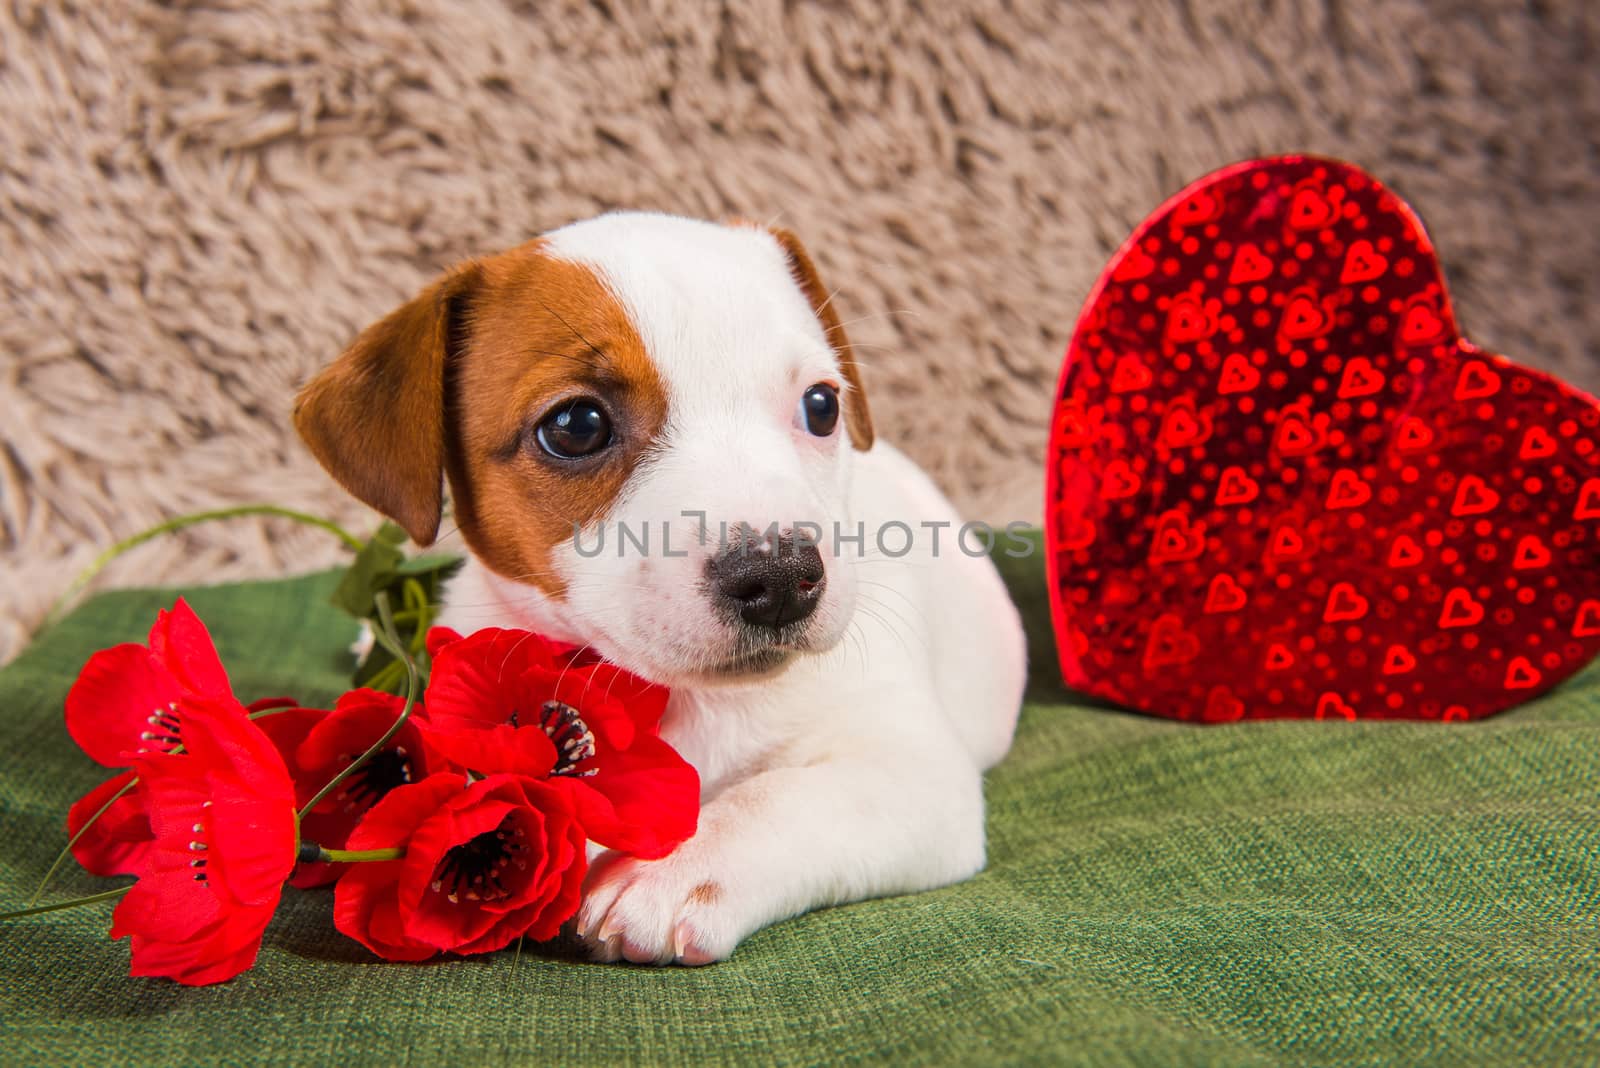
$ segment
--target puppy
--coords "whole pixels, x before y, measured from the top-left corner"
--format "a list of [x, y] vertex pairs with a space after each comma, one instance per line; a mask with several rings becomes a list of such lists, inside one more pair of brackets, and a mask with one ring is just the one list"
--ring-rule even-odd
[[621, 666], [673, 689], [661, 732], [700, 772], [704, 793], [698, 833], [665, 859], [647, 862], [607, 853], [593, 863], [576, 929], [598, 959], [699, 965], [727, 958], [750, 932], [816, 907], [943, 886], [973, 876], [985, 863], [982, 774], [1009, 749], [1025, 678], [1021, 623], [981, 542], [919, 468], [875, 436], [858, 363], [809, 255], [788, 231], [621, 212], [564, 227], [511, 251], [460, 265], [364, 333], [300, 394], [294, 421], [314, 454], [352, 494], [399, 522], [421, 546], [436, 540], [446, 481], [471, 561], [449, 589], [441, 622], [466, 633], [489, 625], [525, 628], [589, 647]]

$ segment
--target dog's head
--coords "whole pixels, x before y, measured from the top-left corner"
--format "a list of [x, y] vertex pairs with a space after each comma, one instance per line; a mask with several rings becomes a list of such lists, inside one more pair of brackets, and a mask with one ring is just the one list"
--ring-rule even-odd
[[795, 656], [839, 643], [854, 609], [856, 583], [839, 549], [852, 534], [847, 508], [852, 452], [871, 448], [873, 433], [858, 368], [841, 324], [806, 252], [791, 233], [748, 225], [725, 226], [659, 215], [618, 213], [564, 227], [511, 251], [460, 265], [368, 330], [301, 392], [295, 425], [318, 459], [354, 495], [397, 521], [423, 546], [436, 540], [446, 481], [467, 547], [509, 588], [529, 625], [591, 646], [624, 666], [665, 683], [750, 678], [776, 671]]

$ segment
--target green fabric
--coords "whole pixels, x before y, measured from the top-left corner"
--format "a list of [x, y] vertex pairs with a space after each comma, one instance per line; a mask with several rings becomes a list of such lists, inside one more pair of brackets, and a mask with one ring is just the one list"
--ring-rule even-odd
[[[105, 941], [108, 905], [22, 921], [0, 930], [0, 1060], [9, 1063], [805, 1063], [891, 1060], [902, 1063], [1594, 1063], [1600, 1059], [1600, 673], [1592, 672], [1553, 696], [1480, 725], [1286, 722], [1199, 728], [1097, 709], [1056, 685], [1039, 558], [1009, 565], [1033, 637], [1034, 679], [1013, 754], [989, 777], [990, 868], [973, 882], [936, 892], [821, 911], [754, 935], [727, 964], [696, 970], [591, 965], [550, 950], [422, 966], [378, 964], [331, 929], [330, 894], [289, 891], [256, 968], [226, 986], [199, 990], [126, 977], [127, 945]], [[0, 904], [21, 906], [61, 842], [65, 808], [102, 775], [67, 740], [60, 705], [77, 668], [93, 649], [141, 636], [170, 590], [106, 594], [83, 607], [0, 675]], [[351, 627], [327, 605], [331, 575], [196, 591], [186, 594], [211, 627], [242, 697], [291, 694], [320, 702], [340, 691]], [[54, 900], [112, 886], [71, 871], [51, 893]]]

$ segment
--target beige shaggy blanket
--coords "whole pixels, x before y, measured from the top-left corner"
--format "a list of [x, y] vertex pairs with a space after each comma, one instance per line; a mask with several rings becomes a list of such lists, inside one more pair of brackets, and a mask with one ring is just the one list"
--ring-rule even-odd
[[[882, 430], [923, 462], [970, 513], [997, 520], [1038, 519], [1049, 397], [1072, 322], [1102, 263], [1135, 223], [1184, 182], [1239, 157], [1302, 149], [1364, 163], [1419, 206], [1434, 232], [1471, 337], [1591, 388], [1600, 387], [1600, 308], [1593, 280], [1600, 258], [1600, 6], [1586, 0], [1133, 1], [762, 0], [758, 2], [455, 0], [0, 0], [0, 662], [15, 654], [73, 573], [109, 542], [183, 510], [266, 500], [334, 516], [364, 532], [373, 522], [316, 467], [287, 424], [293, 391], [357, 331], [455, 259], [513, 244], [566, 221], [618, 207], [781, 220], [807, 240], [867, 362], [869, 389]], [[114, 567], [105, 583], [189, 581], [307, 569], [339, 559], [337, 543], [318, 531], [243, 520], [154, 543]]]

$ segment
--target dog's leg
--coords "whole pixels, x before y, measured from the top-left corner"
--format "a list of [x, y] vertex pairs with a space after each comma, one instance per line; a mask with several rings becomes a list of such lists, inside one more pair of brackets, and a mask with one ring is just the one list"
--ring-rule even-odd
[[608, 853], [597, 859], [589, 877], [576, 928], [597, 959], [663, 963], [704, 964], [727, 958], [745, 936], [773, 922], [824, 905], [928, 889], [968, 878], [984, 866], [982, 776], [955, 739], [859, 733], [852, 738], [848, 753], [800, 766], [770, 769], [727, 787], [703, 808], [698, 834], [665, 859], [645, 862]]

